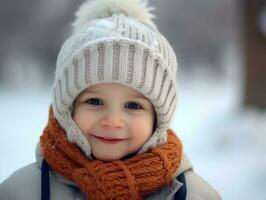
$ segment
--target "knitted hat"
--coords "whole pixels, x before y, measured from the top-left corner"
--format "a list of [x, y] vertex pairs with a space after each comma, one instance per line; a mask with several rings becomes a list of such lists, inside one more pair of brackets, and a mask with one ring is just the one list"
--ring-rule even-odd
[[147, 7], [146, 1], [136, 0], [95, 0], [90, 2], [86, 2], [81, 5], [76, 14], [76, 20], [73, 24], [74, 29], [73, 34], [63, 45], [58, 56], [55, 77], [55, 81], [52, 90], [52, 105], [55, 116], [59, 123], [66, 131], [68, 140], [74, 143], [91, 159], [91, 151], [89, 143], [71, 116], [73, 109], [73, 103], [76, 97], [84, 90], [90, 86], [101, 83], [119, 83], [134, 89], [143, 94], [152, 103], [156, 113], [157, 119], [156, 128], [151, 137], [137, 153], [145, 152], [150, 148], [163, 144], [166, 140], [166, 130], [169, 126], [175, 110], [177, 97], [176, 92], [176, 76], [177, 64], [175, 54], [173, 50], [165, 38], [157, 31], [156, 27], [152, 21], [153, 16], [149, 11], [152, 9]]

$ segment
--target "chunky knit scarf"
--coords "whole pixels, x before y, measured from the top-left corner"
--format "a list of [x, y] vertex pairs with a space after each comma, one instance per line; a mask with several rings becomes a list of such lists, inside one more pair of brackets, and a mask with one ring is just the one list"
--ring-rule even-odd
[[171, 130], [167, 130], [168, 138], [166, 143], [160, 146], [154, 148], [145, 153], [137, 155], [124, 161], [118, 160], [110, 162], [105, 162], [98, 160], [90, 160], [81, 152], [77, 146], [68, 141], [64, 130], [61, 128], [53, 114], [52, 108], [51, 110], [50, 108], [48, 124], [44, 130], [43, 134], [40, 139], [41, 148], [45, 158], [51, 168], [64, 177], [76, 183], [81, 189], [89, 200], [107, 200], [111, 199], [128, 200], [138, 200], [147, 194], [157, 190], [170, 183], [176, 171], [180, 164], [182, 155], [182, 145], [180, 141]]

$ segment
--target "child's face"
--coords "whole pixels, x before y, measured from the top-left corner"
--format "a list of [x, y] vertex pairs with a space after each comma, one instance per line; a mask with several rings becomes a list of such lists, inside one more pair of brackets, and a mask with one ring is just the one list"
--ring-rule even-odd
[[131, 88], [119, 84], [111, 83], [106, 84], [98, 84], [90, 87], [78, 96], [74, 103], [73, 118], [91, 145], [92, 153], [98, 160], [109, 161], [120, 159], [128, 154], [136, 152], [149, 138], [153, 131], [153, 126], [155, 117], [155, 113], [152, 105], [149, 100], [145, 98], [142, 94]]

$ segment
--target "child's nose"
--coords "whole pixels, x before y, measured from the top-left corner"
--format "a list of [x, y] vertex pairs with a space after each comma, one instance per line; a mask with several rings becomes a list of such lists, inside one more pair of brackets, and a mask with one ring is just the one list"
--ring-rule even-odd
[[103, 117], [101, 121], [100, 122], [102, 127], [109, 129], [115, 129], [122, 128], [124, 125], [123, 121], [122, 120], [122, 119], [117, 116], [112, 115], [108, 115], [108, 116]]

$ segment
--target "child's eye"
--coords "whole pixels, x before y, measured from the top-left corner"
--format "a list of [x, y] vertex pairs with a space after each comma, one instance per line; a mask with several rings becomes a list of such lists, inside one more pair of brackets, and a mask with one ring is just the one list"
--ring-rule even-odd
[[135, 110], [143, 109], [143, 107], [138, 103], [134, 102], [130, 102], [128, 103], [127, 103], [125, 107], [128, 109]]
[[85, 101], [85, 102], [91, 105], [98, 106], [99, 105], [103, 105], [103, 101], [101, 99], [97, 98], [91, 98]]

